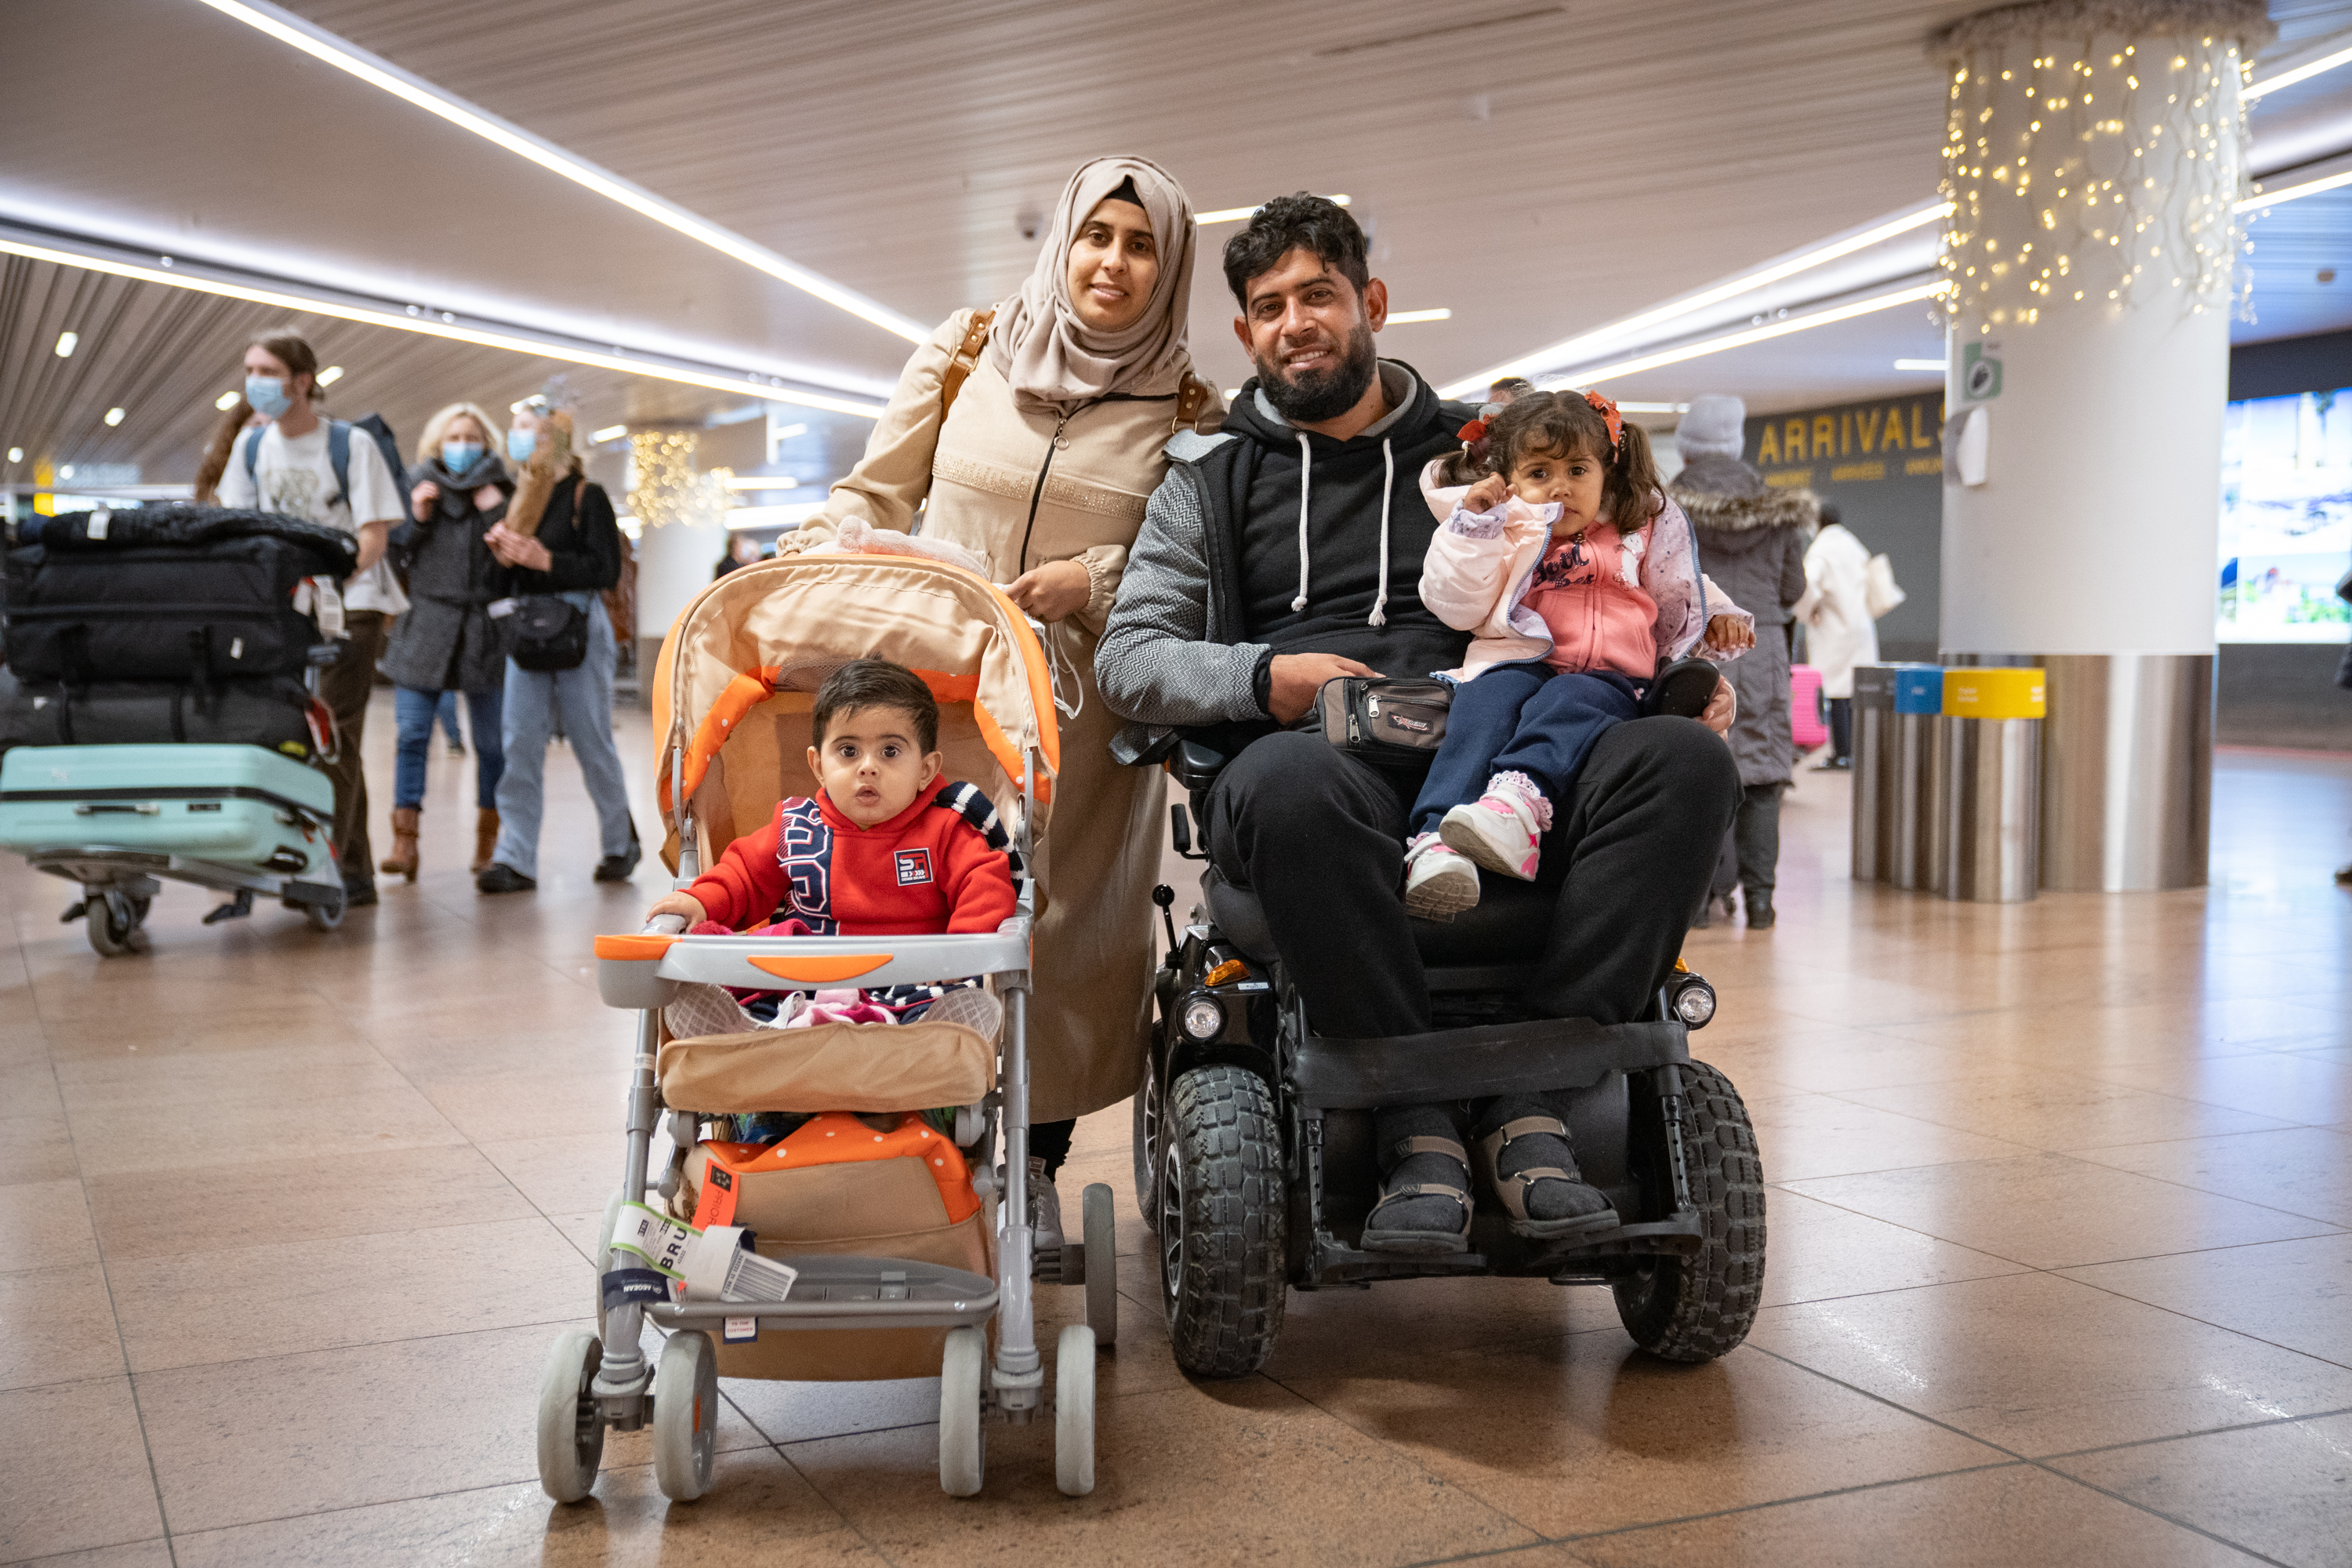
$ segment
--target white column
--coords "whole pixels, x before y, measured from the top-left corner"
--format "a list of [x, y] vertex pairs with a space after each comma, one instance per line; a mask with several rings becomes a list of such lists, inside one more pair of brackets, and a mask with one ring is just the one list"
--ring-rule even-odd
[[639, 521], [636, 637], [657, 643], [691, 598], [711, 582], [714, 568], [728, 548], [722, 492], [695, 468], [698, 437], [693, 430], [642, 430], [633, 434], [631, 510]]
[[[1940, 40], [1949, 64], [1946, 195], [1954, 203], [1942, 264], [1950, 285], [1941, 623], [1946, 662], [2045, 662], [2053, 672], [2045, 757], [2044, 884], [2055, 888], [2153, 888], [2204, 881], [2221, 440], [2228, 384], [2229, 323], [2240, 286], [2243, 59], [2271, 36], [2259, 7], [2226, 0], [2113, 0], [2095, 8], [2062, 2], [2012, 6], [1957, 23]], [[2203, 697], [2150, 703], [2152, 686]]]

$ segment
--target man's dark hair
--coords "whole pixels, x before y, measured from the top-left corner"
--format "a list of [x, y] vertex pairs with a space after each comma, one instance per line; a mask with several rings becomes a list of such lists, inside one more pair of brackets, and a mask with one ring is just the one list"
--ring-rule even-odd
[[887, 708], [905, 711], [912, 717], [919, 747], [926, 753], [937, 750], [939, 704], [927, 684], [910, 669], [888, 660], [867, 658], [848, 662], [825, 679], [816, 691], [812, 716], [812, 745], [822, 747], [834, 716], [868, 708]]
[[1303, 192], [1273, 199], [1256, 211], [1244, 228], [1227, 242], [1223, 257], [1223, 272], [1239, 305], [1246, 311], [1249, 281], [1273, 269], [1290, 250], [1304, 248], [1317, 255], [1326, 265], [1348, 279], [1360, 296], [1370, 279], [1365, 235], [1346, 209], [1321, 196]]

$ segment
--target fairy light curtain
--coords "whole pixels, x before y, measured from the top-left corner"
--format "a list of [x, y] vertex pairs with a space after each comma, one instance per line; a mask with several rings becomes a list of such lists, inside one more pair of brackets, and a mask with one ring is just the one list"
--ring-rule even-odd
[[1950, 286], [1942, 300], [1954, 322], [1972, 321], [1978, 333], [2038, 321], [2044, 308], [2076, 303], [2118, 310], [2171, 300], [2189, 312], [2244, 307], [2250, 280], [2237, 203], [2245, 193], [2243, 86], [2251, 57], [2275, 34], [2259, 0], [2059, 0], [1987, 12], [1950, 26], [1937, 40], [1950, 74], [1943, 193], [1952, 204], [1940, 265]]

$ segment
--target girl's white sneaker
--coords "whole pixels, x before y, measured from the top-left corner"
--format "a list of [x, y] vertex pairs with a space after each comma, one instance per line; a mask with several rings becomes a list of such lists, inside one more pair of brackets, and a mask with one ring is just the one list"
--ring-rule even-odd
[[1476, 802], [1451, 809], [1442, 820], [1438, 831], [1444, 844], [1487, 869], [1522, 880], [1534, 880], [1538, 871], [1540, 837], [1549, 817], [1548, 803], [1530, 786], [1519, 787], [1517, 774], [1502, 774], [1490, 781], [1486, 793]]
[[1410, 917], [1444, 921], [1478, 902], [1480, 891], [1477, 869], [1468, 859], [1445, 845], [1436, 833], [1423, 833], [1408, 843], [1403, 907]]

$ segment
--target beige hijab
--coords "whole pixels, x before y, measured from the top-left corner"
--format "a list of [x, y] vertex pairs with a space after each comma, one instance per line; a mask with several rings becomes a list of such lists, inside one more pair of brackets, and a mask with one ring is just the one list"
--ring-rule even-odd
[[[1115, 393], [1150, 396], [1174, 395], [1189, 363], [1185, 331], [1196, 235], [1190, 201], [1180, 184], [1156, 164], [1139, 158], [1115, 156], [1092, 160], [1074, 173], [1055, 209], [1049, 235], [1022, 290], [999, 307], [987, 352], [992, 363], [1022, 398], [1054, 405], [1077, 403]], [[1067, 287], [1068, 258], [1077, 229], [1097, 205], [1131, 179], [1152, 229], [1160, 267], [1145, 309], [1133, 324], [1116, 331], [1097, 332], [1086, 326], [1075, 310]]]

